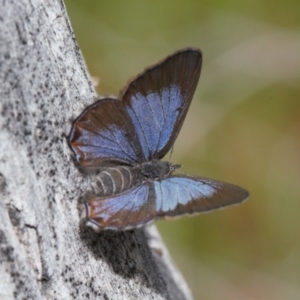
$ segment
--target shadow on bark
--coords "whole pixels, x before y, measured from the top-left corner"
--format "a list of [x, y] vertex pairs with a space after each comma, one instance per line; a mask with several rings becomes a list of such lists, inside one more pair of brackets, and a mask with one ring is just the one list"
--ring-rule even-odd
[[146, 248], [142, 245], [148, 243], [143, 229], [138, 229], [126, 231], [121, 231], [105, 230], [98, 233], [83, 224], [80, 227], [80, 235], [81, 239], [97, 260], [103, 260], [108, 263], [114, 272], [125, 278], [130, 279], [137, 277], [139, 277], [147, 287], [152, 288], [158, 293], [167, 299], [166, 289], [167, 289], [165, 281], [161, 275], [157, 276], [160, 273], [153, 258], [150, 248]]

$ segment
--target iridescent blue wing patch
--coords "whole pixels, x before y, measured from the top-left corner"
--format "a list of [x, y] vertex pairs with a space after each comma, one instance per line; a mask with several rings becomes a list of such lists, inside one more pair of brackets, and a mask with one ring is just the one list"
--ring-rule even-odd
[[89, 225], [97, 230], [104, 229], [128, 229], [138, 227], [146, 224], [154, 220], [155, 216], [155, 197], [152, 184], [145, 183], [134, 187], [124, 192], [117, 195], [106, 197], [101, 197], [93, 196], [81, 206], [82, 216], [87, 222], [86, 224]]
[[162, 158], [169, 150], [172, 146], [181, 128], [196, 88], [200, 75], [202, 60], [201, 52], [194, 49], [190, 49], [176, 53], [159, 64], [147, 70], [130, 83], [123, 93], [123, 101], [133, 123], [143, 150], [143, 154], [147, 160]]
[[182, 176], [172, 176], [161, 180], [157, 180], [136, 186], [120, 194], [107, 197], [100, 197], [92, 196], [82, 207], [83, 215], [83, 219], [87, 221], [87, 225], [91, 226], [97, 230], [106, 229], [128, 229], [142, 226], [151, 222], [156, 218], [162, 218], [175, 217], [186, 214], [191, 214], [203, 212], [207, 212], [212, 210], [239, 203], [248, 197], [248, 192], [240, 187], [230, 184], [200, 177]]
[[116, 99], [102, 99], [87, 107], [74, 122], [69, 137], [69, 144], [74, 153], [77, 160], [82, 166], [87, 167], [103, 166], [106, 164], [132, 164], [144, 160], [142, 150], [132, 122], [122, 102]]
[[185, 176], [171, 176], [160, 181], [154, 181], [154, 186], [156, 197], [156, 217], [173, 217], [185, 214], [190, 214], [203, 212], [207, 212], [212, 210], [239, 203], [247, 198], [249, 194], [247, 191], [235, 185], [205, 178], [199, 177]]

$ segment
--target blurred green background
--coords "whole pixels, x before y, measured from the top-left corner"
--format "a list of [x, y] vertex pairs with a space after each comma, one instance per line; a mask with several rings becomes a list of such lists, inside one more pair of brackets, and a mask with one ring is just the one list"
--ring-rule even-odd
[[266, 0], [228, 1], [142, 1], [138, 0], [124, 1], [109, 0], [93, 1], [67, 0], [66, 5], [77, 40], [82, 51], [91, 75], [99, 78], [98, 93], [102, 95], [117, 94], [129, 78], [178, 49], [189, 46], [199, 47], [203, 51], [204, 61], [200, 82], [182, 130], [175, 144], [172, 159], [173, 163], [183, 163], [183, 171], [237, 184], [249, 190], [252, 195], [247, 202], [221, 211], [170, 221], [159, 221], [157, 225], [173, 257], [186, 279], [196, 300], [233, 300], [300, 299], [300, 44], [300, 0], [272, 1]]

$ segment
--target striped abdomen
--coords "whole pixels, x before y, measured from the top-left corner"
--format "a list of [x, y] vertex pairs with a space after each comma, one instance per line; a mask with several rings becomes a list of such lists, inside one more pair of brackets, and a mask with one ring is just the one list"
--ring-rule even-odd
[[99, 196], [107, 196], [117, 194], [122, 192], [132, 187], [136, 182], [136, 173], [132, 167], [120, 166], [116, 167], [112, 167], [108, 168], [103, 171], [97, 176], [97, 180], [95, 184], [96, 191]]

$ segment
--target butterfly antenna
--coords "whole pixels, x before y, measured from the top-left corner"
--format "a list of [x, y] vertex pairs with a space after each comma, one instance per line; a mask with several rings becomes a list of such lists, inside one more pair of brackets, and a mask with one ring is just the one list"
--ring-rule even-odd
[[173, 155], [173, 150], [174, 146], [172, 146], [170, 151], [169, 162], [171, 161], [172, 153]]
[[191, 176], [189, 174], [179, 169], [178, 168], [177, 172], [186, 176]]

